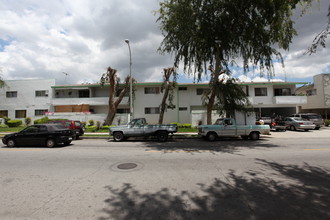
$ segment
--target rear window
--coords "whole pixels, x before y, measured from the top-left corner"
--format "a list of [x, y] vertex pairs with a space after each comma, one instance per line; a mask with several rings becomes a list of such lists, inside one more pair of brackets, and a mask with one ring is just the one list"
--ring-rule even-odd
[[60, 124], [52, 124], [48, 126], [48, 130], [51, 131], [55, 131], [60, 130], [67, 129], [67, 128]]

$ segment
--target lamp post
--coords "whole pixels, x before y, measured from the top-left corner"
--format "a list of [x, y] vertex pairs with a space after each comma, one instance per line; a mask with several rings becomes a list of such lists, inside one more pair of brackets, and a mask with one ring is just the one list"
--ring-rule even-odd
[[132, 63], [131, 51], [130, 44], [128, 39], [125, 39], [126, 44], [127, 43], [129, 50], [130, 60], [130, 64], [129, 62], [130, 66], [130, 95], [129, 93], [130, 101], [130, 121], [134, 116], [133, 103], [132, 88], [132, 75], [131, 71]]

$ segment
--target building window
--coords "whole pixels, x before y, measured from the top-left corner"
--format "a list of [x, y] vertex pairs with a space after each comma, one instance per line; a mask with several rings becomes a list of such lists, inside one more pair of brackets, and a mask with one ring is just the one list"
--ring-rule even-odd
[[277, 88], [279, 89], [274, 89], [274, 95], [277, 96], [291, 96], [291, 89], [289, 88]]
[[6, 94], [7, 99], [8, 98], [12, 98], [17, 97], [17, 91], [7, 91]]
[[44, 112], [48, 112], [48, 109], [36, 109], [35, 112], [35, 116], [42, 116], [46, 113]]
[[255, 96], [267, 96], [267, 88], [255, 88]]
[[16, 110], [15, 113], [15, 118], [26, 118], [26, 110]]
[[79, 90], [79, 98], [89, 98], [90, 95], [89, 90]]
[[116, 113], [130, 113], [130, 109], [126, 108], [124, 109], [117, 109]]
[[159, 114], [160, 112], [160, 111], [159, 107], [148, 107], [146, 108], [145, 109], [145, 114]]
[[8, 117], [8, 110], [0, 110], [0, 118], [7, 117]]
[[202, 95], [207, 92], [209, 91], [209, 89], [205, 89], [199, 88], [197, 89], [196, 90], [196, 94], [198, 95]]
[[309, 96], [317, 95], [317, 90], [315, 89], [311, 89], [313, 90], [308, 90], [306, 91], [306, 95]]
[[48, 97], [48, 90], [39, 90], [35, 91], [35, 96], [38, 97]]
[[179, 111], [187, 111], [189, 109], [186, 107], [179, 107]]
[[145, 94], [159, 94], [160, 92], [160, 87], [146, 87], [145, 89], [144, 87]]
[[179, 87], [178, 90], [181, 91], [187, 91], [187, 87]]

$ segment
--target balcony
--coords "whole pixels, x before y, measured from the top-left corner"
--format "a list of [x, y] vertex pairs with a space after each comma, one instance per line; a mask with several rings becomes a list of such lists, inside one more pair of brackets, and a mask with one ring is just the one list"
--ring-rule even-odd
[[[109, 98], [107, 97], [93, 97], [89, 98], [53, 98], [51, 101], [52, 105], [56, 106], [57, 105], [79, 105], [86, 104], [94, 106], [107, 105], [108, 105], [108, 102]], [[124, 103], [128, 103], [128, 97], [124, 97], [121, 103], [124, 104]]]
[[307, 104], [307, 96], [274, 96], [273, 99], [273, 104]]

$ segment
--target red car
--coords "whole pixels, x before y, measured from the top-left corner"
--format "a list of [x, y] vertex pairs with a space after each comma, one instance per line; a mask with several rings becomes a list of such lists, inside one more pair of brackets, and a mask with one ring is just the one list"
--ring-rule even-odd
[[84, 129], [84, 127], [80, 121], [66, 120], [55, 120], [51, 121], [48, 121], [49, 124], [60, 124], [69, 129], [74, 131], [74, 138], [76, 139], [80, 139], [78, 138], [84, 134], [85, 127]]

